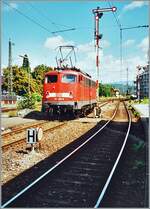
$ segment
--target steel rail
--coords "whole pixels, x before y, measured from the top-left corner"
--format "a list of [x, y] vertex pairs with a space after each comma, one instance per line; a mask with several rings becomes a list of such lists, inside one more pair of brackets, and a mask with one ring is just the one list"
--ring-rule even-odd
[[84, 142], [75, 149], [70, 153], [58, 162], [52, 167], [39, 177], [26, 187], [22, 190], [16, 195], [9, 200], [5, 203], [2, 206], [1, 204], [1, 208], [5, 208], [7, 206], [20, 196], [33, 186], [42, 179], [56, 168], [66, 160], [69, 158], [75, 153], [82, 147], [86, 144], [95, 136], [107, 126], [114, 118], [116, 114], [119, 107], [120, 101], [119, 101], [111, 118], [97, 131], [90, 137]]
[[[42, 125], [50, 122], [48, 121], [49, 122], [45, 121], [37, 124], [31, 125], [25, 126], [27, 127], [18, 128], [7, 133], [2, 133], [1, 136], [6, 137], [12, 134], [19, 133], [24, 130], [31, 127], [34, 128], [32, 127], [37, 127], [38, 125]], [[100, 103], [100, 107], [101, 107], [109, 103], [110, 102], [105, 102], [101, 104]], [[13, 128], [12, 126], [11, 128]]]
[[[8, 147], [9, 147], [16, 144], [21, 143], [23, 143], [26, 139], [27, 138], [23, 138], [21, 139], [15, 140], [10, 143], [2, 145], [2, 149], [3, 151], [8, 149]], [[45, 130], [44, 129], [44, 133], [50, 131], [52, 131], [61, 127], [62, 126], [63, 126], [67, 123], [63, 123], [61, 124], [60, 124], [56, 126], [49, 128]]]
[[[42, 125], [48, 123], [50, 123], [46, 121], [45, 123], [45, 121], [43, 122], [32, 125], [29, 125], [25, 127], [19, 128], [18, 128], [7, 133], [5, 133], [0, 136], [5, 137], [6, 137], [12, 134], [14, 134], [19, 133], [28, 128], [33, 127], [31, 128], [36, 127], [40, 125]], [[12, 126], [12, 128], [13, 128], [13, 127]]]
[[127, 141], [131, 126], [131, 116], [124, 102], [123, 102], [128, 115], [128, 118], [129, 120], [127, 132], [125, 137], [124, 142], [122, 146], [118, 156], [111, 171], [107, 180], [102, 190], [101, 194], [100, 194], [96, 203], [94, 207], [94, 208], [98, 208], [104, 196], [107, 189], [112, 178], [116, 168], [118, 164], [122, 154]]
[[[22, 128], [18, 128], [10, 132], [2, 134], [2, 137], [8, 137], [13, 134], [17, 134], [22, 132], [24, 130], [31, 127], [33, 128], [34, 127], [38, 127], [40, 125], [46, 124], [50, 122], [44, 122], [46, 121], [36, 124], [27, 126]], [[3, 151], [8, 149], [8, 147], [22, 142], [26, 139], [24, 138], [21, 139], [12, 141], [11, 143], [7, 143], [3, 145], [2, 146]], [[44, 130], [44, 132], [46, 132], [50, 130], [51, 132], [53, 129], [57, 129], [57, 128], [62, 126], [66, 123], [62, 124], [61, 124], [57, 126]], [[102, 107], [109, 103], [110, 102], [106, 102], [104, 103], [103, 103], [99, 106]]]
[[102, 107], [108, 104], [110, 101], [106, 102], [105, 102], [99, 105], [101, 107]]

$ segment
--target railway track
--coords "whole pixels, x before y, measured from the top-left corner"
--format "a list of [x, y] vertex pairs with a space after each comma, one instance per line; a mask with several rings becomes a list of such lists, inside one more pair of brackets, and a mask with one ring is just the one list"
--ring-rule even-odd
[[[14, 135], [19, 134], [26, 131], [26, 129], [30, 128], [34, 128], [45, 125], [49, 123], [49, 120], [48, 122], [46, 121], [42, 121], [44, 122], [33, 124], [35, 125], [28, 125], [24, 127], [19, 128], [15, 128], [15, 130], [12, 126], [12, 131], [11, 131], [7, 133], [2, 133], [2, 139], [3, 137], [2, 144], [3, 144], [2, 147], [2, 151], [5, 151], [9, 149], [9, 147], [12, 147], [17, 145], [18, 146], [22, 145], [24, 142], [25, 144], [26, 138], [24, 137], [19, 138], [21, 137], [19, 137], [14, 140], [15, 139], [11, 140], [13, 139], [9, 138], [13, 136], [14, 139]], [[61, 123], [62, 124], [47, 129], [43, 131], [45, 132], [52, 131], [65, 125], [67, 123]], [[101, 104], [100, 103], [100, 107], [102, 107], [108, 104], [110, 102], [105, 102]]]
[[40, 126], [38, 125], [42, 125], [49, 122], [45, 122], [44, 120], [44, 122], [33, 124], [35, 125], [28, 125], [24, 127], [20, 128], [16, 128], [12, 127], [12, 130], [10, 132], [6, 133], [2, 133], [2, 137], [4, 138], [5, 137], [6, 138], [13, 135], [21, 132], [26, 130], [28, 128], [34, 127], [33, 128]]
[[[14, 140], [8, 141], [8, 138], [6, 143], [6, 140], [5, 142], [2, 146], [2, 151], [6, 151], [7, 150], [11, 147], [13, 148], [17, 145], [18, 146], [22, 145], [26, 143], [26, 138], [24, 137], [20, 138]], [[39, 123], [35, 125], [31, 125], [27, 127], [23, 128], [13, 131], [10, 133], [8, 133], [4, 135], [3, 136], [7, 137], [12, 135], [13, 134], [19, 133], [26, 130], [28, 128], [39, 127], [39, 125], [42, 125], [46, 124], [49, 122], [45, 122], [41, 123], [39, 124]], [[48, 132], [49, 130], [50, 132], [59, 128], [67, 124], [66, 123], [65, 121], [64, 123], [60, 123], [60, 124], [53, 127], [48, 128], [44, 130], [44, 133]], [[5, 140], [4, 138], [3, 141]]]
[[94, 207], [99, 207], [99, 206], [104, 195], [110, 182], [118, 163], [126, 143], [130, 129], [131, 119], [128, 112], [129, 124], [122, 127], [122, 131], [127, 133], [121, 133], [117, 136], [111, 131], [110, 126], [115, 126], [112, 121], [116, 115], [118, 111], [119, 104], [118, 104], [112, 117], [110, 121], [108, 121], [102, 126], [98, 125], [94, 133], [87, 139], [79, 145], [71, 152], [58, 162], [54, 164], [51, 168], [12, 198], [3, 204], [2, 207], [3, 208], [7, 206], [12, 207]]

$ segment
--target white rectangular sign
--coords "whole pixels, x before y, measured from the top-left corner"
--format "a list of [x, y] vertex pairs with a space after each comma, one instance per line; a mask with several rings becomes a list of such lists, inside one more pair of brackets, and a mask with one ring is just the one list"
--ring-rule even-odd
[[31, 129], [27, 129], [27, 143], [33, 144], [37, 142], [37, 130], [33, 128], [29, 128]]

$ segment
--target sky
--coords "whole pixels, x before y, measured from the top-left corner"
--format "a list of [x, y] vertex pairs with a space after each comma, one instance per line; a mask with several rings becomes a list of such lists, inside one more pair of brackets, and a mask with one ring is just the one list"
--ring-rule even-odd
[[[149, 33], [149, 28], [139, 28], [127, 30], [123, 30], [122, 42], [123, 64], [122, 69], [120, 62], [120, 30], [119, 25], [120, 23], [122, 28], [146, 25], [149, 25], [149, 8], [148, 1], [87, 1], [83, 0], [77, 1], [41, 1], [37, 0], [33, 1], [20, 1], [2, 0], [2, 7], [2, 68], [8, 66], [8, 42], [10, 38], [13, 44], [12, 49], [12, 64], [20, 66], [22, 65], [22, 59], [18, 56], [28, 54], [30, 64], [32, 69], [39, 64], [44, 64], [52, 67], [56, 67], [56, 56], [58, 53], [58, 46], [63, 45], [74, 45], [77, 59], [76, 64], [72, 56], [73, 64], [89, 74], [96, 80], [97, 78], [95, 59], [96, 55], [94, 37], [94, 17], [92, 10], [98, 7], [103, 8], [108, 8], [114, 6], [118, 8], [114, 15], [112, 12], [105, 12], [100, 20], [99, 27], [100, 32], [103, 36], [100, 42], [100, 50], [99, 54], [100, 60], [100, 73], [99, 82], [106, 83], [118, 82], [127, 80], [127, 67], [128, 69], [128, 79], [134, 81], [137, 71], [135, 67], [139, 65], [144, 66], [148, 63]], [[74, 28], [76, 29], [64, 32], [52, 33], [54, 32], [69, 29]]]

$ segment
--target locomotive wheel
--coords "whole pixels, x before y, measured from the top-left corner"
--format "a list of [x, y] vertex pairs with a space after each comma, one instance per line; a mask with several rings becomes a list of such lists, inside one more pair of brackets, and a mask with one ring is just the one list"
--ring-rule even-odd
[[48, 114], [49, 121], [51, 118], [52, 120], [54, 116], [54, 112], [52, 108], [50, 108]]
[[75, 118], [79, 118], [81, 114], [82, 113], [78, 110], [75, 110], [73, 111], [73, 115]]

